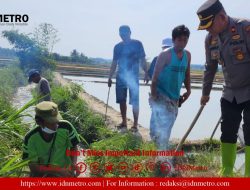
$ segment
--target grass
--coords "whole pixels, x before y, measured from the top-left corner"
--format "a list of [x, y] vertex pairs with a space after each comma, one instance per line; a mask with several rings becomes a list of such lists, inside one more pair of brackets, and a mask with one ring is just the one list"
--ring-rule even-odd
[[69, 87], [64, 87], [60, 85], [52, 84], [52, 93], [51, 95], [54, 102], [58, 104], [62, 117], [67, 120], [71, 122], [78, 132], [82, 137], [82, 138], [86, 140], [88, 144], [104, 139], [113, 135], [113, 132], [107, 129], [107, 127], [102, 117], [92, 112], [89, 108], [86, 102], [78, 96], [82, 89], [80, 86], [73, 84]]
[[27, 131], [29, 130], [28, 125], [22, 122], [22, 117], [25, 116], [24, 111], [31, 106], [35, 104], [36, 100], [32, 100], [20, 109], [17, 110], [11, 106], [11, 100], [18, 86], [27, 84], [26, 79], [22, 71], [17, 67], [11, 67], [3, 68], [0, 72], [1, 77], [0, 80], [1, 85], [0, 88], [0, 142], [1, 140], [0, 149], [0, 176], [24, 176], [23, 166], [27, 165], [27, 161], [22, 161], [21, 157], [22, 151], [23, 138]]
[[187, 166], [193, 166], [198, 169], [184, 169], [180, 171], [181, 175], [184, 177], [218, 177], [218, 175], [220, 167], [220, 150], [216, 149], [217, 150], [205, 150], [205, 149], [201, 151], [193, 151], [185, 154], [185, 156], [179, 160], [177, 162], [178, 165]]
[[[220, 150], [221, 143], [219, 140], [215, 140], [205, 139], [202, 143], [198, 145], [196, 144], [194, 145], [190, 144], [191, 149], [186, 149], [185, 154], [185, 156], [178, 159], [177, 160], [177, 164], [180, 164], [188, 166], [202, 166], [206, 168], [205, 170], [185, 170], [180, 173], [184, 177], [220, 177], [221, 161], [221, 148]], [[239, 171], [235, 169], [234, 177], [242, 177], [242, 175]]]
[[[92, 112], [86, 102], [79, 97], [79, 93], [83, 90], [80, 86], [72, 84], [68, 87], [61, 86], [53, 82], [53, 74], [49, 71], [44, 71], [44, 75], [51, 83], [53, 101], [59, 105], [59, 109], [64, 119], [69, 120], [81, 135], [81, 139], [84, 145], [92, 150], [98, 150], [102, 151], [111, 150], [117, 151], [132, 150], [156, 150], [155, 145], [150, 142], [145, 142], [140, 138], [130, 133], [122, 134], [109, 130], [106, 125], [103, 118], [99, 115]], [[13, 176], [27, 176], [26, 168], [28, 161], [22, 161], [21, 156], [22, 150], [23, 138], [30, 127], [26, 124], [22, 123], [22, 119], [25, 110], [36, 102], [34, 99], [19, 110], [17, 110], [11, 106], [11, 100], [18, 86], [27, 84], [26, 78], [18, 67], [9, 67], [0, 70], [0, 80], [1, 84], [0, 89], [0, 141], [2, 142], [0, 145], [0, 177]], [[96, 173], [91, 173], [91, 176], [108, 177], [156, 177], [156, 174], [145, 167], [148, 161], [155, 160], [151, 157], [139, 156], [120, 156], [116, 157], [110, 156], [88, 156], [86, 161], [89, 165], [94, 162], [100, 163], [100, 167], [104, 169], [105, 163], [112, 163], [115, 167], [113, 171], [107, 172], [103, 169]], [[185, 177], [217, 177], [220, 166], [218, 155], [220, 155], [219, 145], [219, 141], [208, 141], [201, 146], [192, 148], [191, 152], [184, 157], [178, 160], [178, 163], [187, 165], [204, 166], [209, 169], [206, 171], [182, 171], [181, 175]], [[126, 162], [130, 167], [126, 173], [121, 172], [118, 167], [121, 162]], [[141, 163], [143, 167], [140, 172], [133, 171], [132, 165], [136, 163]]]
[[[89, 149], [95, 150], [99, 150], [103, 151], [108, 150], [134, 150], [138, 149], [143, 150], [154, 150], [155, 148], [154, 143], [145, 143], [139, 138], [135, 136], [130, 133], [126, 134], [120, 134], [109, 129], [107, 127], [102, 116], [92, 112], [87, 104], [83, 99], [79, 98], [79, 94], [83, 89], [78, 85], [72, 84], [69, 86], [63, 86], [56, 84], [54, 81], [51, 85], [51, 96], [54, 102], [58, 104], [62, 117], [67, 120], [71, 122], [83, 139], [88, 142], [86, 144], [90, 145]], [[87, 160], [89, 164], [92, 162], [97, 162], [103, 164], [107, 162], [111, 162], [116, 165], [121, 162], [126, 161], [130, 165], [137, 163], [144, 163], [153, 158], [139, 156], [105, 157], [97, 157], [88, 157]], [[140, 173], [136, 173], [131, 171], [125, 175], [130, 176], [142, 176], [140, 177], [154, 176], [153, 172], [148, 172], [145, 167]], [[115, 176], [123, 176], [124, 174], [121, 175], [118, 170], [113, 173], [105, 174], [103, 170], [98, 176], [108, 177]]]
[[[8, 104], [8, 108], [10, 104], [9, 104], [16, 90], [19, 86], [23, 86], [27, 84], [27, 80], [23, 73], [21, 69], [20, 69], [16, 66], [9, 66], [11, 67], [6, 67], [0, 71], [0, 93], [2, 101], [1, 103], [9, 103]], [[1, 104], [0, 104], [0, 106], [4, 106]]]
[[[150, 171], [145, 167], [148, 161], [150, 161], [154, 158], [145, 156], [87, 156], [87, 161], [88, 165], [96, 162], [100, 164], [100, 170], [97, 174], [95, 171], [91, 173], [92, 176], [105, 177], [153, 177], [154, 175], [153, 171]], [[142, 151], [143, 150], [155, 150], [155, 146], [154, 143], [146, 142], [131, 133], [122, 134], [118, 133], [112, 137], [104, 139], [91, 145], [91, 150], [97, 150], [105, 152], [106, 150], [111, 151], [122, 151], [126, 150], [127, 151], [138, 150]], [[133, 165], [137, 163], [142, 163], [142, 168], [139, 173], [133, 169]], [[104, 165], [110, 162], [113, 166], [113, 170], [109, 172], [105, 171]], [[129, 167], [127, 171], [123, 171], [119, 166], [124, 161]]]
[[[80, 86], [73, 84], [69, 87], [60, 86], [54, 83], [52, 85], [52, 95], [53, 101], [59, 105], [59, 108], [62, 112], [63, 118], [68, 120], [75, 126], [77, 130], [90, 146], [90, 150], [97, 150], [101, 151], [112, 150], [155, 150], [155, 145], [152, 143], [146, 143], [136, 136], [132, 135], [131, 133], [125, 134], [121, 134], [108, 130], [102, 117], [92, 112], [86, 102], [77, 96], [82, 90]], [[145, 168], [147, 162], [155, 159], [151, 157], [133, 156], [122, 156], [118, 157], [104, 156], [87, 156], [87, 161], [89, 167], [94, 162], [100, 163], [100, 168], [103, 168], [97, 173], [91, 173], [90, 176], [107, 177], [122, 177], [126, 176], [133, 177], [156, 177], [158, 174], [154, 172], [150, 171]], [[184, 171], [180, 173], [186, 176], [210, 176], [217, 176], [217, 171], [220, 165], [219, 160], [214, 158], [220, 153], [218, 153], [219, 141], [208, 141], [197, 147], [193, 146], [192, 150], [193, 154], [189, 154], [181, 160], [181, 163], [188, 165], [203, 166], [208, 168], [208, 170], [198, 171]], [[136, 163], [142, 163], [144, 167], [141, 172], [137, 173], [130, 168], [127, 173], [121, 173], [117, 168], [111, 172], [107, 172], [103, 169], [106, 163], [112, 163], [116, 168], [121, 162], [125, 162], [131, 166]]]

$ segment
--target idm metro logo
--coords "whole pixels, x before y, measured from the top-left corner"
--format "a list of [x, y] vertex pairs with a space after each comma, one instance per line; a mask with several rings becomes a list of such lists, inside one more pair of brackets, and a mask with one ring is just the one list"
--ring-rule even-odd
[[27, 24], [29, 20], [29, 16], [26, 14], [20, 15], [22, 14], [0, 14], [0, 24], [3, 25], [27, 25]]

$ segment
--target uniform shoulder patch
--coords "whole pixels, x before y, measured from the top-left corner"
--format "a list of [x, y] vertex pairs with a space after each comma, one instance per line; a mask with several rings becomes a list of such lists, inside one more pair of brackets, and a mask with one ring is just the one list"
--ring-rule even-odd
[[215, 45], [218, 44], [218, 39], [214, 37], [212, 37], [211, 41], [211, 45]]
[[246, 25], [248, 26], [245, 26], [245, 30], [246, 32], [250, 37], [250, 25]]
[[248, 32], [250, 32], [250, 25], [249, 25], [245, 27], [245, 30]]
[[234, 33], [236, 32], [236, 27], [234, 26], [231, 27], [231, 32]]
[[236, 34], [232, 36], [232, 38], [233, 40], [237, 40], [241, 38], [242, 37], [238, 34]]

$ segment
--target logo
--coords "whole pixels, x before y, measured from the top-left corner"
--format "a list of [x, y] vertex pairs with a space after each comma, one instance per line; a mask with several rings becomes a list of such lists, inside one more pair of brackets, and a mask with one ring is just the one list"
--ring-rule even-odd
[[246, 26], [246, 31], [249, 32], [250, 32], [250, 25]]
[[238, 34], [234, 35], [232, 37], [233, 40], [237, 40], [240, 39], [241, 36]]
[[128, 163], [124, 162], [120, 162], [117, 167], [118, 170], [120, 174], [125, 174], [128, 172], [129, 166], [128, 168]]
[[22, 14], [0, 14], [0, 25], [6, 25], [10, 26], [17, 25], [27, 25], [29, 20], [29, 16], [26, 14], [20, 15]]
[[90, 164], [90, 170], [92, 174], [96, 174], [95, 175], [100, 173], [101, 169], [100, 168], [100, 164], [98, 162], [94, 162]]
[[82, 173], [84, 173], [86, 171], [87, 167], [87, 165], [85, 163], [81, 162], [80, 162], [76, 164], [76, 168], [77, 172]]
[[235, 26], [231, 27], [231, 32], [234, 33], [236, 32], [236, 28], [234, 27]]
[[156, 166], [155, 162], [153, 161], [148, 161], [146, 164], [146, 168], [149, 172], [153, 172], [155, 170]]
[[171, 170], [171, 166], [169, 162], [165, 161], [166, 162], [162, 162], [160, 168], [161, 172], [164, 174], [168, 174]]
[[242, 61], [244, 59], [244, 55], [243, 52], [237, 52], [236, 55], [236, 59], [240, 61]]
[[211, 45], [215, 45], [218, 44], [218, 40], [217, 39], [213, 39], [211, 42]]
[[51, 115], [54, 117], [58, 115], [57, 108], [53, 107], [51, 111]]
[[142, 164], [138, 162], [139, 163], [134, 163], [132, 166], [132, 172], [137, 173], [141, 172], [143, 168], [143, 165]]
[[104, 168], [105, 173], [113, 173], [114, 169], [114, 164], [110, 162], [106, 162], [108, 163], [105, 163]]
[[249, 36], [250, 34], [250, 25], [249, 25], [248, 26], [247, 25], [245, 29], [247, 33]]

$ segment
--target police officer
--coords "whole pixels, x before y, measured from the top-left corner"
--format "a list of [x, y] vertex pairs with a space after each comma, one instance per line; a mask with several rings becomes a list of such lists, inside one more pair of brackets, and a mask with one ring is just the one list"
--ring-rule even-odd
[[246, 146], [245, 151], [245, 176], [250, 177], [250, 73], [250, 21], [242, 19], [232, 18], [228, 16], [219, 0], [208, 0], [198, 9], [197, 14], [200, 20], [199, 30], [206, 30], [209, 32], [206, 37], [205, 43], [206, 55], [206, 62], [203, 81], [203, 88], [201, 100], [201, 104], [204, 105], [209, 101], [209, 96], [212, 86], [213, 80], [219, 64], [222, 65], [223, 75], [224, 73], [225, 83], [221, 100], [221, 108], [222, 116], [221, 129], [222, 133], [221, 138], [222, 165], [221, 174], [223, 176], [232, 176], [236, 155], [236, 146], [238, 130], [243, 116], [244, 126], [243, 124], [244, 137]]

